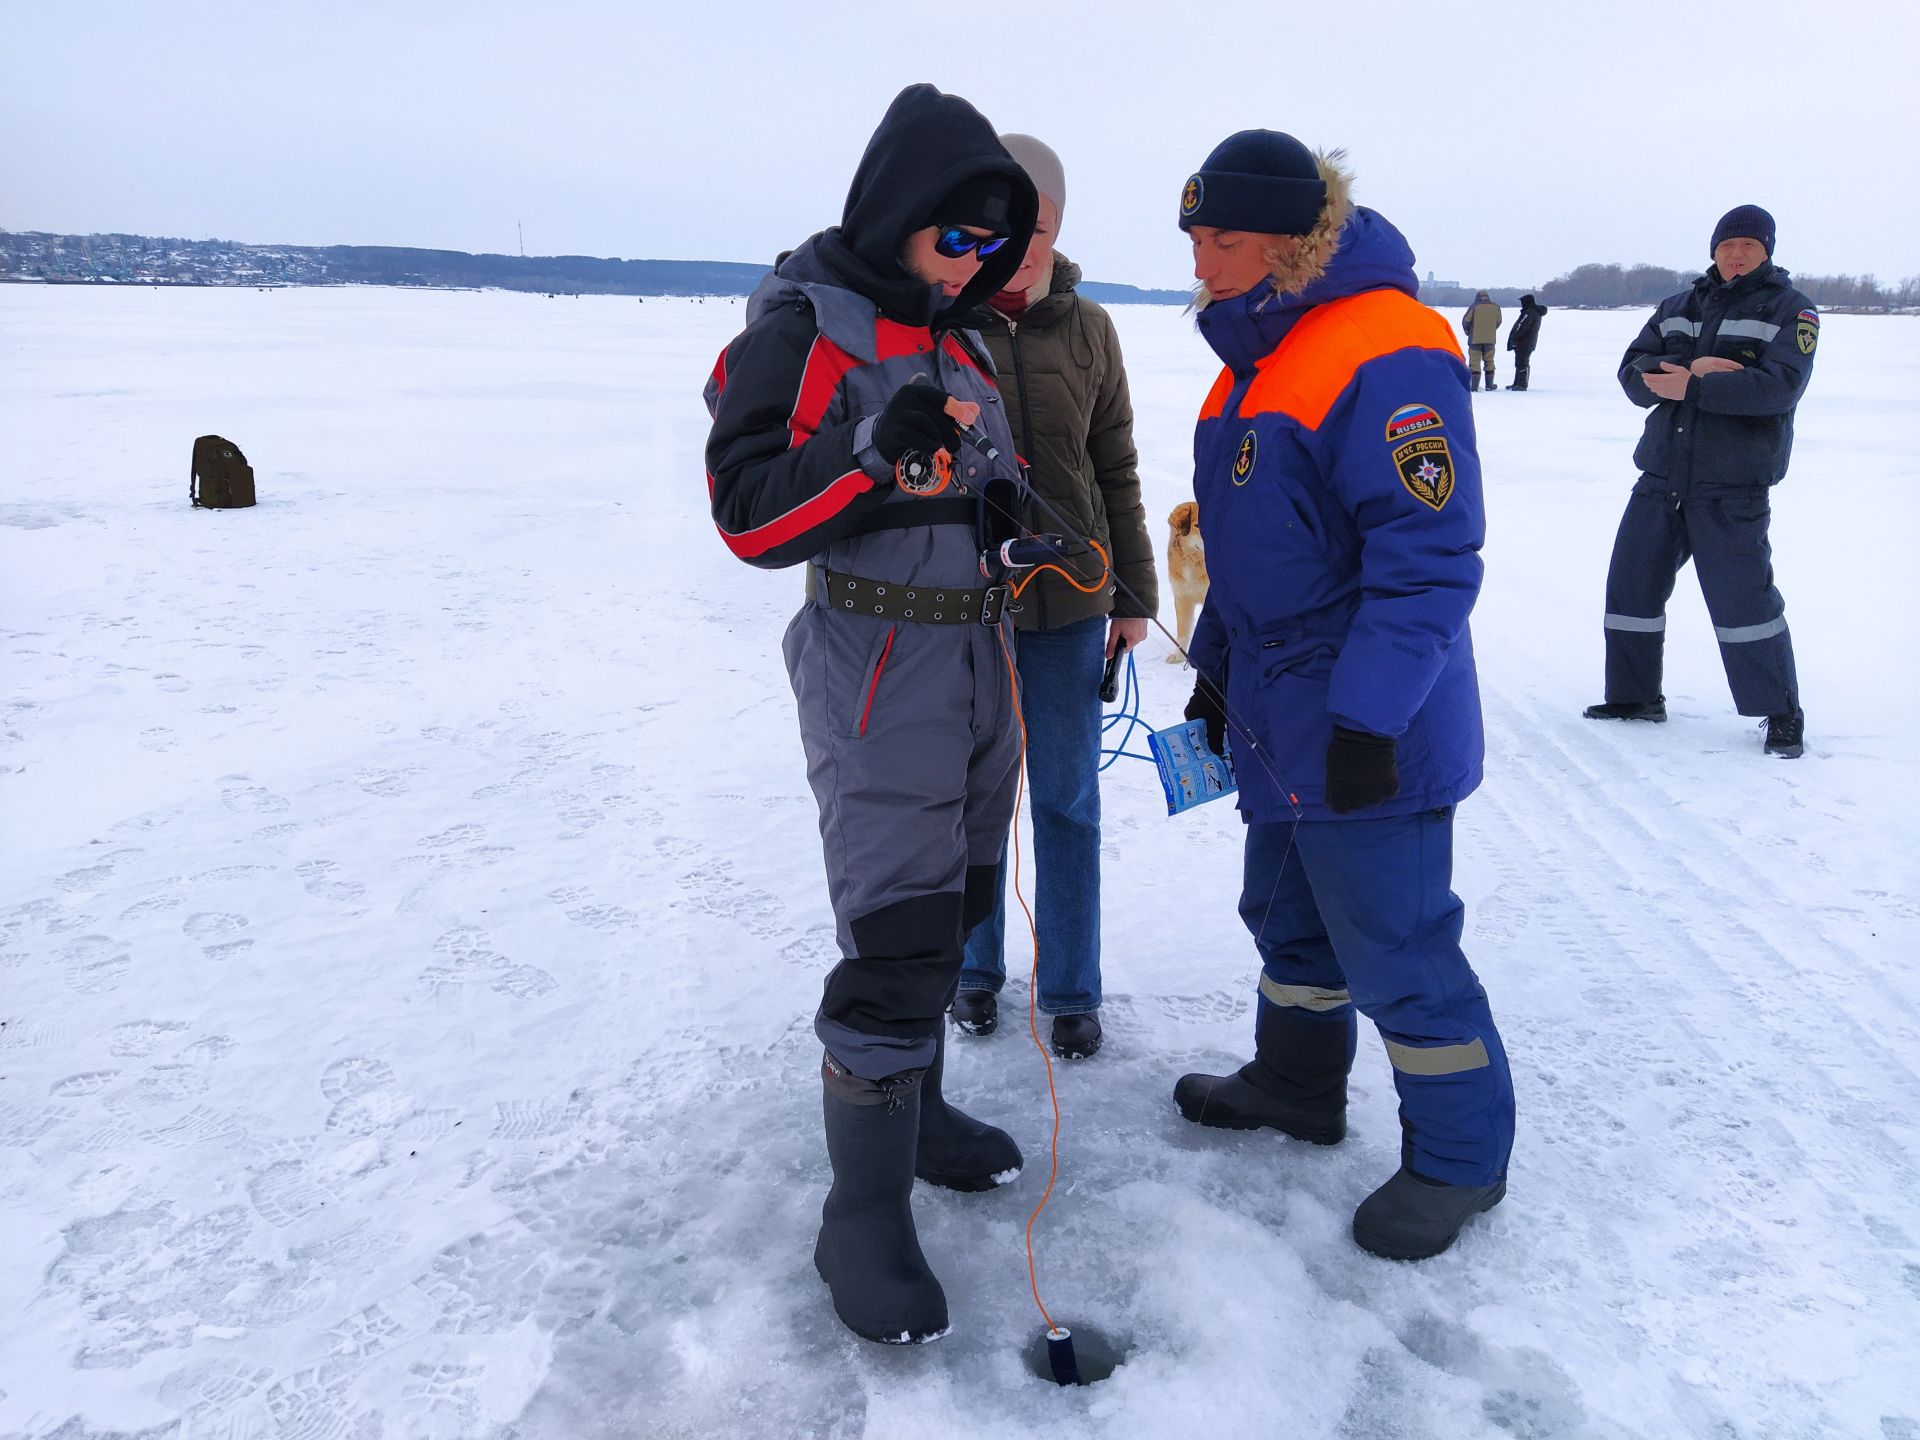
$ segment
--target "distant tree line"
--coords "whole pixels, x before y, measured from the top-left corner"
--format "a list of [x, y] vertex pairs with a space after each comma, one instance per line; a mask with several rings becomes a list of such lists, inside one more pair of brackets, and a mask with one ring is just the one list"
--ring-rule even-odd
[[[627, 259], [576, 256], [512, 256], [402, 247], [259, 245], [119, 234], [71, 235], [0, 230], [0, 282], [89, 283], [255, 286], [365, 284], [459, 288], [492, 288], [560, 294], [610, 294], [646, 296], [747, 296], [766, 275], [769, 266], [730, 262]], [[1185, 304], [1189, 297], [1185, 290], [1148, 290], [1120, 284], [1084, 282], [1081, 293], [1107, 303]]]
[[[1536, 295], [1543, 305], [1577, 308], [1598, 308], [1651, 305], [1690, 286], [1703, 270], [1676, 270], [1650, 265], [1587, 264], [1542, 285]], [[1920, 307], [1920, 275], [1892, 284], [1882, 284], [1873, 276], [1813, 276], [1792, 272], [1792, 283], [1824, 310], [1891, 311]]]

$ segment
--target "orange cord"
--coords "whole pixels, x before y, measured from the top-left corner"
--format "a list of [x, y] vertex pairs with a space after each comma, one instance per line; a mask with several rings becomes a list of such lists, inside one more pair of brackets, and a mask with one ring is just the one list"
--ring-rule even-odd
[[1053, 571], [1067, 581], [1074, 589], [1086, 594], [1101, 593], [1111, 573], [1111, 563], [1107, 552], [1095, 541], [1089, 540], [1088, 544], [1101, 557], [1103, 568], [1101, 576], [1089, 585], [1084, 583], [1064, 569], [1051, 563], [1043, 563], [1033, 567], [1030, 573], [1011, 587], [1011, 597], [1017, 599], [1042, 571]]
[[1014, 816], [1011, 827], [1013, 852], [1012, 880], [1014, 892], [1029, 926], [1034, 961], [1030, 979], [1029, 1012], [1030, 1033], [1045, 1065], [1053, 1117], [1053, 1127], [1050, 1139], [1050, 1170], [1047, 1185], [1026, 1226], [1026, 1248], [1033, 1296], [1050, 1333], [1058, 1333], [1059, 1328], [1052, 1320], [1039, 1291], [1033, 1245], [1033, 1227], [1048, 1202], [1058, 1174], [1058, 1145], [1061, 1117], [1049, 1052], [1039, 1036], [1037, 1024], [1038, 949], [1037, 926], [1019, 883], [1020, 848], [1018, 815], [1024, 787], [1027, 734], [1020, 702], [1018, 676], [1003, 631], [997, 631], [1008, 670], [1015, 714], [1021, 734], [1021, 755]]

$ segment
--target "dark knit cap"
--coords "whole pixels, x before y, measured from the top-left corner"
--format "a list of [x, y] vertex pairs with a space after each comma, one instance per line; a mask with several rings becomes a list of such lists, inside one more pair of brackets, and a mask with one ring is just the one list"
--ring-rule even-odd
[[997, 235], [1010, 234], [1012, 186], [1007, 176], [983, 172], [968, 178], [930, 208], [925, 224], [941, 226], [968, 226], [987, 230]]
[[1750, 238], [1760, 242], [1770, 258], [1775, 248], [1775, 223], [1773, 217], [1764, 209], [1756, 205], [1740, 205], [1729, 211], [1720, 219], [1713, 232], [1708, 253], [1711, 257], [1722, 241], [1732, 238]]
[[1280, 132], [1256, 129], [1240, 131], [1219, 144], [1183, 188], [1178, 223], [1183, 230], [1199, 225], [1222, 229], [1284, 235], [1305, 235], [1317, 223], [1328, 194], [1313, 154], [1298, 139]]

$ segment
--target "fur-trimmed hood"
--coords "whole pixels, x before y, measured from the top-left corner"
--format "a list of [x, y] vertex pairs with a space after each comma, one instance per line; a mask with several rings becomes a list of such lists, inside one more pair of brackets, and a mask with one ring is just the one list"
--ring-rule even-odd
[[1295, 292], [1280, 293], [1277, 279], [1264, 280], [1246, 294], [1218, 301], [1195, 316], [1200, 333], [1235, 373], [1247, 373], [1270, 353], [1301, 316], [1318, 305], [1371, 291], [1395, 289], [1415, 299], [1419, 294], [1413, 252], [1402, 234], [1383, 217], [1365, 207], [1354, 207], [1338, 235], [1334, 254], [1314, 266], [1320, 272]]
[[[1343, 232], [1354, 211], [1352, 199], [1353, 174], [1347, 166], [1345, 150], [1315, 151], [1316, 166], [1328, 194], [1313, 228], [1302, 238], [1290, 259], [1276, 253], [1270, 257], [1274, 291], [1283, 297], [1300, 294], [1323, 276], [1341, 246]], [[1196, 288], [1192, 307], [1202, 311], [1213, 301], [1204, 284]]]

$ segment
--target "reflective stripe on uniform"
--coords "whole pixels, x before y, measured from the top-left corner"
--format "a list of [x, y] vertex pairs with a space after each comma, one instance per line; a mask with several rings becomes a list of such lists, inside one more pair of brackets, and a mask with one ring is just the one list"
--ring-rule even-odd
[[1259, 993], [1274, 1005], [1318, 1012], [1334, 1010], [1352, 1004], [1350, 992], [1344, 989], [1335, 990], [1303, 985], [1282, 985], [1263, 975], [1259, 983]]
[[1607, 612], [1604, 616], [1604, 628], [1621, 631], [1648, 633], [1662, 632], [1666, 627], [1666, 619], [1664, 615], [1649, 618], [1626, 616]]
[[1484, 1041], [1477, 1037], [1471, 1043], [1427, 1048], [1414, 1047], [1387, 1040], [1383, 1041], [1394, 1069], [1404, 1074], [1431, 1077], [1454, 1074], [1486, 1067], [1491, 1063]]
[[1778, 335], [1781, 326], [1760, 320], [1742, 319], [1723, 322], [1717, 332], [1719, 337], [1755, 338], [1769, 343]]
[[1719, 642], [1733, 644], [1754, 642], [1770, 638], [1783, 632], [1788, 628], [1784, 614], [1773, 620], [1759, 624], [1739, 627], [1726, 627], [1714, 626]]
[[1701, 327], [1698, 321], [1676, 316], [1668, 318], [1660, 323], [1659, 330], [1660, 334], [1681, 333], [1695, 337], [1699, 336]]

